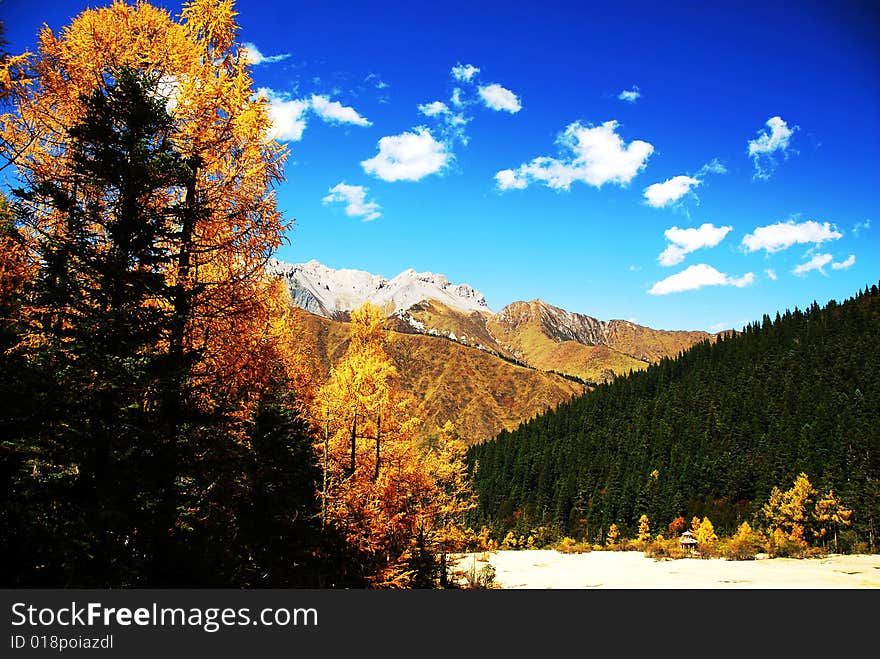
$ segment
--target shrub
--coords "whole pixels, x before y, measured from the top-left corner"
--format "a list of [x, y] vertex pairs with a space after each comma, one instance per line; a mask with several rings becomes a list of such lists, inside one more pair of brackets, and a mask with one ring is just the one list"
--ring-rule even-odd
[[761, 552], [757, 544], [747, 539], [742, 539], [734, 537], [722, 542], [719, 547], [719, 552], [725, 559], [738, 561], [747, 560], [754, 560], [757, 554]]
[[560, 553], [569, 554], [577, 554], [590, 552], [593, 548], [590, 544], [584, 541], [577, 541], [570, 537], [566, 536], [555, 545], [554, 549]]
[[769, 552], [771, 557], [778, 558], [804, 558], [807, 548], [806, 543], [789, 537], [781, 529], [777, 528], [771, 537], [769, 543]]
[[629, 539], [624, 537], [619, 542], [614, 548], [618, 551], [643, 551], [644, 547], [643, 543], [640, 543], [636, 540]]
[[618, 527], [616, 523], [612, 523], [609, 528], [607, 535], [606, 542], [606, 546], [610, 548], [615, 548], [619, 540], [620, 536], [620, 532]]
[[684, 553], [678, 540], [674, 538], [666, 540], [661, 537], [663, 536], [658, 536], [655, 540], [647, 544], [644, 550], [644, 556], [657, 559], [680, 559], [684, 557]]
[[743, 522], [738, 529], [736, 534], [732, 537], [724, 541], [719, 548], [719, 553], [728, 560], [754, 560], [757, 554], [766, 550], [766, 541], [763, 535], [758, 532], [752, 530], [751, 526], [747, 522]]
[[454, 582], [464, 579], [464, 587], [470, 589], [490, 589], [498, 587], [495, 583], [496, 573], [496, 569], [491, 563], [487, 563], [477, 571], [476, 566], [476, 560], [473, 561], [472, 567], [461, 572], [454, 572]]
[[840, 532], [839, 537], [839, 550], [841, 553], [862, 554], [868, 554], [873, 553], [869, 543], [863, 540], [860, 540], [856, 532], [850, 529], [847, 529]]
[[487, 563], [480, 571], [478, 575], [478, 587], [486, 589], [495, 588], [496, 568], [491, 563]]

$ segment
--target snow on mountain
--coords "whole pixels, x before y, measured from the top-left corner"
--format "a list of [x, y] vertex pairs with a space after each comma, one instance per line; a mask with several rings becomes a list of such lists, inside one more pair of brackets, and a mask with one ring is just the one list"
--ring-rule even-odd
[[284, 277], [288, 284], [294, 303], [305, 310], [330, 318], [334, 318], [349, 312], [367, 301], [374, 303], [390, 315], [405, 311], [415, 304], [428, 299], [436, 300], [447, 306], [467, 313], [475, 311], [491, 313], [483, 295], [466, 284], [453, 284], [442, 274], [420, 273], [410, 268], [390, 279], [363, 271], [348, 269], [333, 270], [315, 260], [298, 264], [288, 264], [272, 259], [267, 267], [270, 274]]

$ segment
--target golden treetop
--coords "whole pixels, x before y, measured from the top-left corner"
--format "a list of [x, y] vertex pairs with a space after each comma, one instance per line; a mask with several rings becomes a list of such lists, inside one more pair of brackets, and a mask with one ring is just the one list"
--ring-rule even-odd
[[237, 31], [232, 0], [194, 0], [185, 6], [178, 23], [167, 12], [142, 1], [134, 5], [117, 0], [107, 7], [85, 10], [57, 34], [47, 26], [40, 31], [36, 53], [10, 58], [4, 69], [4, 79], [19, 81], [9, 87], [8, 111], [0, 116], [0, 155], [13, 161], [24, 179], [66, 180], [71, 168], [65, 130], [82, 120], [85, 97], [113, 82], [114, 74], [124, 67], [136, 71], [153, 84], [155, 94], [162, 97], [176, 124], [175, 146], [186, 157], [199, 157], [199, 201], [215, 211], [202, 222], [202, 238], [216, 245], [229, 244], [245, 254], [269, 252], [281, 244], [285, 225], [276, 209], [272, 186], [282, 178], [286, 149], [268, 137], [271, 125], [265, 99], [256, 97], [245, 53], [235, 42]]
[[[266, 280], [264, 261], [283, 243], [288, 225], [277, 208], [273, 187], [282, 179], [286, 148], [269, 138], [271, 125], [266, 101], [255, 94], [245, 51], [236, 44], [237, 30], [232, 0], [194, 0], [186, 4], [179, 18], [146, 2], [128, 3], [116, 0], [108, 6], [83, 11], [61, 30], [41, 29], [35, 52], [7, 58], [0, 82], [9, 82], [0, 112], [0, 159], [14, 164], [25, 188], [36, 188], [42, 181], [63, 187], [79, 203], [105, 205], [104, 192], [83, 184], [73, 163], [74, 143], [69, 131], [84, 119], [88, 97], [111, 88], [122, 70], [135, 72], [154, 96], [162, 101], [174, 124], [167, 138], [192, 169], [192, 184], [168, 187], [138, 201], [171, 211], [169, 244], [164, 247], [181, 258], [169, 259], [163, 267], [168, 281], [194, 291], [186, 331], [191, 348], [202, 356], [193, 375], [215, 394], [218, 381], [229, 387], [244, 382], [256, 358], [270, 348], [265, 338], [273, 318], [278, 318], [277, 289]], [[36, 254], [41, 239], [63, 229], [62, 213], [48, 205], [32, 203], [21, 231], [26, 247]], [[185, 231], [182, 208], [188, 208]]]
[[238, 14], [233, 10], [234, 4], [233, 0], [211, 0], [201, 1], [195, 0], [184, 5], [181, 16], [188, 30], [196, 42], [204, 44], [207, 53], [225, 52], [232, 48], [237, 29], [235, 18]]

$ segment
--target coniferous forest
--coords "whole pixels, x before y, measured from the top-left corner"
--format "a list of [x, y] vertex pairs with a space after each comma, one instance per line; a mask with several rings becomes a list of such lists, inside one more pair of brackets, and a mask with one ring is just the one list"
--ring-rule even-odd
[[677, 517], [709, 517], [719, 532], [732, 534], [743, 521], [754, 523], [775, 486], [785, 488], [804, 472], [821, 492], [832, 489], [854, 513], [843, 539], [851, 546], [876, 548], [880, 509], [880, 431], [878, 419], [880, 293], [875, 285], [846, 301], [791, 311], [747, 325], [742, 331], [699, 344], [678, 356], [608, 384], [470, 450], [468, 459], [479, 501], [473, 521], [490, 525], [499, 536], [510, 530], [524, 534], [540, 526], [602, 544], [612, 523], [634, 538], [642, 514], [662, 530]]

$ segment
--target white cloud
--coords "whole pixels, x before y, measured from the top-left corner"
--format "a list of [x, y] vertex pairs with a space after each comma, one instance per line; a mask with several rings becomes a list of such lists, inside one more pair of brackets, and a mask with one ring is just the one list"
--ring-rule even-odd
[[505, 111], [514, 114], [521, 110], [522, 106], [517, 96], [511, 91], [498, 84], [494, 83], [486, 86], [480, 86], [478, 89], [479, 94], [486, 106], [497, 111]]
[[684, 175], [681, 175], [668, 179], [662, 183], [656, 183], [649, 186], [644, 190], [644, 196], [648, 205], [658, 209], [666, 206], [679, 200], [691, 191], [691, 189], [700, 185], [702, 181], [696, 178]]
[[336, 101], [330, 101], [328, 96], [312, 95], [311, 100], [311, 106], [317, 115], [325, 121], [331, 123], [343, 123], [352, 124], [360, 126], [369, 126], [373, 124], [364, 117], [359, 114], [353, 107], [345, 106]]
[[421, 104], [418, 106], [419, 112], [429, 117], [437, 116], [443, 114], [449, 113], [449, 109], [447, 105], [440, 101], [435, 101], [431, 103]]
[[367, 189], [361, 186], [352, 186], [341, 182], [329, 190], [329, 194], [322, 199], [323, 203], [326, 204], [336, 202], [341, 202], [346, 204], [345, 212], [348, 216], [357, 217], [363, 217], [363, 221], [370, 221], [382, 216], [379, 211], [381, 207], [374, 201], [367, 201], [366, 198]]
[[268, 88], [259, 88], [256, 95], [268, 100], [268, 113], [272, 123], [269, 133], [269, 138], [284, 141], [300, 141], [307, 124], [308, 112], [312, 111], [326, 122], [331, 124], [344, 123], [370, 127], [371, 122], [357, 113], [353, 108], [342, 105], [338, 102], [329, 100], [328, 96], [314, 95], [309, 99], [292, 99], [286, 94], [280, 93]]
[[[445, 143], [449, 150], [457, 140], [467, 146], [469, 139], [465, 129], [473, 118], [467, 110], [468, 107], [481, 102], [491, 109], [516, 113], [521, 109], [520, 101], [514, 93], [497, 84], [478, 87], [476, 95], [469, 86], [458, 86], [454, 87], [448, 103], [439, 100], [418, 105], [419, 112], [428, 117], [439, 121], [434, 134]], [[464, 65], [458, 64], [451, 69], [451, 76], [455, 81], [472, 84], [481, 70], [470, 64]]]
[[797, 275], [801, 275], [813, 270], [817, 270], [823, 274], [825, 274], [824, 267], [833, 260], [831, 254], [816, 254], [811, 260], [806, 263], [798, 265], [792, 272]]
[[852, 232], [855, 236], [859, 236], [860, 232], [864, 230], [869, 230], [871, 226], [870, 219], [866, 219], [864, 222], [860, 222], [855, 224], [852, 230]]
[[298, 141], [302, 138], [302, 134], [306, 127], [306, 114], [309, 108], [308, 100], [288, 99], [285, 95], [279, 94], [268, 88], [260, 88], [256, 94], [267, 99], [269, 104], [268, 111], [272, 124], [270, 131], [270, 138], [283, 141]]
[[637, 272], [641, 270], [641, 267], [637, 265], [633, 264], [631, 264], [627, 269], [631, 272]]
[[517, 174], [517, 172], [508, 169], [497, 172], [495, 176], [497, 185], [501, 190], [518, 189], [525, 189], [528, 185], [528, 180], [527, 176]]
[[726, 174], [728, 169], [716, 158], [701, 167], [697, 174], [700, 177], [710, 173], [715, 174]]
[[451, 74], [455, 80], [462, 82], [470, 82], [476, 74], [480, 73], [480, 69], [470, 64], [464, 65], [458, 64], [451, 69]]
[[382, 137], [378, 143], [379, 153], [371, 159], [362, 161], [361, 165], [367, 173], [389, 182], [401, 180], [417, 181], [426, 176], [441, 171], [452, 157], [444, 144], [435, 140], [427, 128], [422, 126], [414, 128], [412, 132], [405, 132], [398, 135]]
[[780, 152], [787, 158], [790, 140], [793, 134], [798, 129], [797, 125], [790, 128], [780, 116], [774, 116], [767, 120], [766, 125], [770, 130], [769, 134], [766, 130], [759, 131], [757, 138], [748, 142], [748, 155], [753, 159], [755, 168], [754, 178], [768, 179], [776, 167], [775, 153]]
[[832, 268], [835, 270], [844, 270], [849, 268], [856, 263], [856, 258], [854, 254], [851, 254], [847, 259], [841, 262], [836, 262], [832, 263]]
[[663, 266], [671, 266], [676, 265], [682, 262], [688, 252], [683, 248], [677, 245], [670, 245], [658, 256], [658, 262]]
[[759, 137], [748, 142], [750, 156], [763, 153], [772, 153], [779, 150], [784, 150], [788, 147], [790, 139], [794, 131], [788, 127], [787, 123], [778, 115], [767, 120], [766, 125], [771, 131], [769, 134], [765, 131], [759, 132]]
[[538, 157], [514, 170], [500, 170], [495, 177], [499, 189], [523, 189], [531, 182], [537, 181], [555, 189], [569, 189], [572, 183], [580, 181], [599, 188], [606, 183], [615, 183], [621, 186], [628, 184], [644, 166], [654, 147], [649, 143], [637, 139], [626, 145], [615, 131], [619, 124], [613, 119], [598, 126], [583, 126], [579, 121], [569, 125], [556, 141], [564, 153], [563, 159], [548, 157]]
[[618, 99], [625, 101], [629, 103], [635, 103], [641, 95], [638, 86], [633, 85], [633, 87], [629, 90], [622, 90], [618, 96]]
[[703, 178], [708, 174], [724, 174], [728, 171], [716, 158], [702, 166], [695, 176], [681, 175], [673, 177], [661, 183], [656, 183], [649, 186], [644, 190], [644, 196], [648, 205], [656, 208], [660, 208], [674, 204], [689, 194], [696, 198], [692, 190], [703, 183]]
[[464, 129], [472, 119], [463, 113], [455, 113], [448, 111], [442, 115], [443, 124], [440, 126], [441, 136], [450, 149], [451, 145], [456, 139], [466, 146], [469, 142], [469, 138]]
[[664, 232], [665, 237], [672, 243], [659, 255], [658, 260], [661, 265], [666, 266], [676, 265], [682, 261], [687, 254], [702, 248], [708, 248], [717, 246], [733, 228], [729, 226], [715, 227], [712, 223], [705, 223], [698, 228], [681, 229], [674, 226]]
[[369, 83], [373, 84], [375, 88], [380, 90], [385, 89], [391, 86], [387, 83], [383, 82], [378, 74], [372, 73], [369, 73], [364, 80], [365, 83]]
[[272, 63], [280, 61], [290, 57], [290, 53], [268, 56], [263, 55], [257, 47], [256, 45], [250, 42], [244, 42], [243, 47], [247, 50], [245, 55], [247, 63], [254, 65], [258, 65], [266, 63]]
[[762, 249], [769, 253], [779, 252], [790, 247], [795, 244], [803, 244], [812, 243], [818, 245], [825, 241], [839, 239], [843, 235], [827, 222], [821, 224], [814, 221], [797, 222], [791, 220], [757, 228], [743, 238], [742, 243], [748, 252], [752, 252]]
[[770, 280], [775, 281], [777, 280], [777, 275], [774, 269], [767, 269], [766, 268], [765, 273]]
[[672, 293], [699, 289], [708, 286], [732, 286], [741, 288], [750, 285], [754, 280], [754, 274], [750, 272], [739, 278], [731, 277], [706, 264], [691, 265], [684, 270], [654, 284], [648, 293], [652, 295], [664, 295]]

